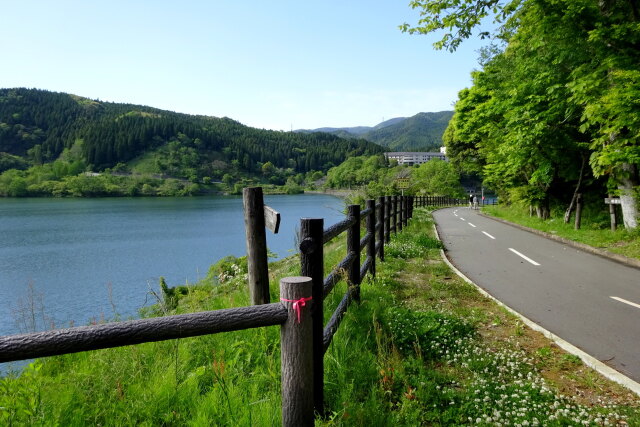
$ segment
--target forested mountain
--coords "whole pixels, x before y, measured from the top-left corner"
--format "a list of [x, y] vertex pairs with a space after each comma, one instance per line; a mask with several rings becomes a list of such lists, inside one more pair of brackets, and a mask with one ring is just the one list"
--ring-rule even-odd
[[443, 146], [442, 136], [453, 114], [453, 111], [442, 111], [440, 112], [433, 112], [421, 113], [398, 122], [381, 128], [376, 128], [360, 137], [389, 148], [393, 151], [438, 151], [439, 147]]
[[302, 130], [296, 131], [302, 133], [323, 132], [330, 133], [345, 138], [362, 138], [388, 148], [393, 151], [436, 151], [443, 145], [442, 136], [453, 114], [453, 111], [419, 113], [409, 118], [400, 117], [387, 120], [373, 127], [363, 127], [331, 128], [327, 127], [311, 130]]
[[29, 164], [35, 165], [54, 161], [67, 149], [73, 149], [91, 170], [96, 171], [157, 153], [156, 165], [159, 172], [176, 173], [186, 178], [221, 177], [229, 167], [250, 172], [260, 172], [263, 165], [270, 163], [271, 167], [291, 169], [296, 172], [323, 171], [341, 163], [349, 156], [380, 153], [384, 150], [379, 146], [360, 139], [342, 139], [334, 135], [317, 133], [309, 134], [263, 130], [248, 127], [231, 119], [182, 114], [138, 105], [102, 102], [68, 94], [32, 89], [16, 88], [12, 89], [0, 89], [0, 171], [12, 168], [22, 168]]

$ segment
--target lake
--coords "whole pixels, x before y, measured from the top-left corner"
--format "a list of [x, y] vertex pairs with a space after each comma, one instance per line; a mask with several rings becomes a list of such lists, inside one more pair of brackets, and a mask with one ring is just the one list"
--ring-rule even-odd
[[[181, 198], [22, 199], [0, 199], [0, 335], [20, 333], [35, 321], [38, 329], [85, 325], [94, 320], [135, 317], [140, 308], [155, 302], [149, 291], [159, 289], [158, 280], [163, 275], [170, 286], [192, 283], [206, 276], [209, 266], [226, 255], [242, 256], [246, 254], [242, 200], [241, 196], [217, 196], [213, 197]], [[325, 218], [325, 227], [343, 219], [343, 201], [327, 194], [265, 196], [265, 203], [281, 213], [282, 219], [280, 230], [276, 236], [267, 230], [268, 248], [282, 258], [293, 254], [295, 231], [302, 217]]]

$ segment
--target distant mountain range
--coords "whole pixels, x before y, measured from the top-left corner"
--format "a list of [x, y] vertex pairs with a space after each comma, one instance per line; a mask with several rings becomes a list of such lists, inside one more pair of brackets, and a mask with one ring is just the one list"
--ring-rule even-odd
[[402, 117], [394, 118], [384, 121], [373, 127], [361, 126], [336, 128], [328, 127], [306, 130], [295, 130], [300, 133], [314, 133], [319, 132], [332, 134], [344, 138], [355, 138], [368, 140], [394, 151], [436, 151], [443, 145], [442, 136], [454, 111], [442, 111], [440, 112], [423, 112], [410, 117]]

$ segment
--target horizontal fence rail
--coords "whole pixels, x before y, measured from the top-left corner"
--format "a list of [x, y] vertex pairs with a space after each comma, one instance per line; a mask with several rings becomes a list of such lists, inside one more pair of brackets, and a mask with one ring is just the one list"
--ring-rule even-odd
[[348, 218], [333, 225], [325, 231], [323, 233], [323, 243], [327, 243], [354, 225], [356, 219], [348, 217]]
[[134, 320], [24, 334], [0, 337], [0, 362], [6, 362], [108, 348], [210, 334], [283, 324], [288, 315], [286, 308], [280, 303], [268, 304], [195, 313]]
[[324, 280], [323, 285], [323, 296], [325, 299], [333, 289], [338, 282], [343, 279], [344, 273], [351, 265], [355, 259], [355, 254], [350, 253], [340, 262]]
[[352, 292], [346, 292], [323, 331], [323, 354], [326, 352], [329, 346], [334, 335], [337, 331], [341, 321], [345, 314], [351, 302], [352, 296]]

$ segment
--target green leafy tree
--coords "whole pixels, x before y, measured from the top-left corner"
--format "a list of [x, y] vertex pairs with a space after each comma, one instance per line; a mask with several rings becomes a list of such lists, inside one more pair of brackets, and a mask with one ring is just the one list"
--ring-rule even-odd
[[455, 114], [445, 135], [445, 141], [454, 164], [468, 172], [481, 168], [486, 180], [515, 198], [526, 199], [539, 207], [543, 217], [547, 213], [549, 196], [566, 193], [567, 183], [577, 182], [574, 196], [583, 181], [585, 159], [589, 157], [592, 175], [609, 177], [610, 187], [618, 187], [622, 201], [625, 225], [630, 228], [637, 227], [640, 150], [638, 140], [640, 133], [640, 74], [637, 67], [640, 62], [640, 33], [638, 5], [636, 0], [613, 0], [602, 2], [587, 0], [518, 0], [512, 1], [432, 0], [411, 2], [411, 6], [420, 10], [422, 19], [414, 26], [402, 25], [403, 31], [422, 34], [445, 30], [444, 35], [434, 46], [455, 50], [463, 40], [470, 37], [482, 19], [492, 16], [501, 25], [494, 34], [480, 33], [481, 37], [494, 36], [508, 43], [504, 52], [493, 52], [482, 57], [484, 70], [474, 75], [474, 87], [461, 93]]
[[448, 162], [439, 159], [435, 159], [422, 164], [417, 168], [413, 169], [411, 175], [411, 193], [419, 195], [439, 195], [457, 197], [464, 197], [464, 191], [460, 183], [460, 176], [453, 166]]
[[261, 170], [263, 175], [267, 177], [273, 176], [276, 171], [276, 167], [269, 161], [268, 161], [262, 165]]

